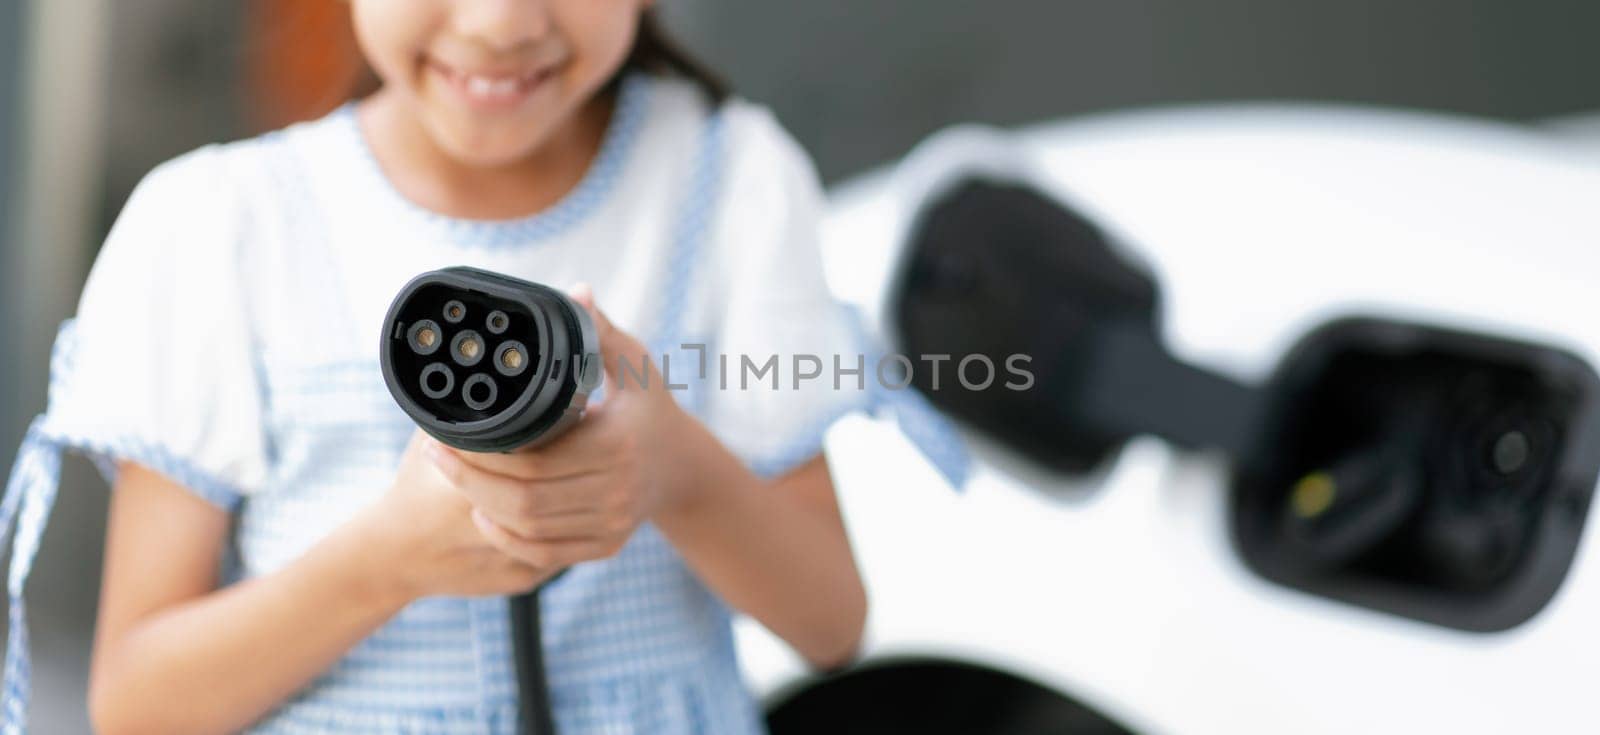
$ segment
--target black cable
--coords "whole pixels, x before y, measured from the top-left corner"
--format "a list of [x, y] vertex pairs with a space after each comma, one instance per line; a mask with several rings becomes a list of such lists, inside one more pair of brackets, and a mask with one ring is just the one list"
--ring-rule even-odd
[[543, 656], [538, 595], [537, 590], [514, 596], [510, 600], [510, 623], [514, 663], [518, 689], [518, 710], [519, 730], [526, 735], [554, 735], [555, 731]]

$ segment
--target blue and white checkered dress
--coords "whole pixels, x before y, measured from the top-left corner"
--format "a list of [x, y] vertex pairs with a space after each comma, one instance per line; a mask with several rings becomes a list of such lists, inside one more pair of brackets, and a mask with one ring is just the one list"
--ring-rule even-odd
[[[119, 219], [88, 281], [77, 319], [63, 327], [53, 358], [50, 409], [33, 424], [0, 506], [0, 529], [19, 526], [9, 580], [11, 623], [5, 668], [4, 730], [22, 732], [29, 677], [21, 591], [54, 495], [62, 449], [82, 450], [111, 472], [119, 459], [143, 463], [238, 516], [233, 579], [272, 574], [386, 491], [413, 425], [388, 396], [377, 363], [379, 328], [387, 301], [411, 275], [434, 268], [465, 263], [559, 286], [587, 280], [614, 320], [670, 356], [680, 399], [759, 473], [777, 475], [816, 454], [828, 422], [871, 401], [871, 390], [838, 389], [827, 379], [792, 388], [786, 367], [778, 390], [722, 388], [715, 367], [700, 377], [698, 344], [711, 355], [849, 354], [854, 350], [849, 326], [828, 296], [816, 250], [819, 188], [802, 153], [762, 109], [737, 101], [712, 111], [683, 83], [635, 76], [626, 81], [600, 153], [585, 178], [559, 204], [532, 218], [501, 222], [457, 221], [416, 208], [394, 190], [365, 146], [352, 108], [263, 138], [200, 150], [160, 167], [141, 184]], [[658, 530], [646, 523], [614, 559], [575, 566], [542, 593], [544, 646], [557, 725], [562, 733], [753, 733], [762, 727], [736, 666], [728, 608], [700, 582]], [[515, 730], [516, 698], [504, 598], [434, 597], [410, 605], [253, 729], [273, 733], [506, 733]]]

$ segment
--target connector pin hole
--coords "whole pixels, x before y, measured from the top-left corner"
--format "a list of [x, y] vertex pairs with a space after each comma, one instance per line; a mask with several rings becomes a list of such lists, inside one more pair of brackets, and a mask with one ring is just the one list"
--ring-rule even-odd
[[432, 399], [440, 399], [450, 394], [454, 386], [455, 379], [453, 374], [447, 366], [442, 363], [435, 362], [428, 365], [422, 370], [419, 380], [423, 394]]
[[469, 408], [480, 411], [488, 409], [495, 401], [498, 392], [496, 383], [487, 374], [477, 373], [468, 378], [463, 387], [463, 399]]

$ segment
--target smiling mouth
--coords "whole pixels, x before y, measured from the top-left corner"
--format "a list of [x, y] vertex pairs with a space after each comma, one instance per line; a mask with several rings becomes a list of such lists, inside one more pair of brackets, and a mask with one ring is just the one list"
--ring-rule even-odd
[[517, 104], [553, 75], [555, 67], [549, 66], [527, 72], [516, 73], [498, 72], [464, 72], [429, 58], [425, 63], [429, 69], [470, 102], [479, 106], [500, 107]]

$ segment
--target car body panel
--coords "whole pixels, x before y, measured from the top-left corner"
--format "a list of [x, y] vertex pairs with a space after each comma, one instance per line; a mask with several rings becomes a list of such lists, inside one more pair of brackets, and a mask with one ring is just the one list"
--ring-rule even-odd
[[[1592, 528], [1585, 534], [1568, 577], [1550, 604], [1530, 621], [1500, 634], [1467, 633], [1363, 609], [1271, 583], [1250, 571], [1234, 549], [1228, 528], [1229, 468], [1217, 455], [1180, 451], [1153, 437], [1138, 438], [1097, 471], [1081, 478], [1046, 474], [974, 436], [978, 472], [962, 493], [953, 492], [888, 422], [852, 417], [830, 432], [827, 451], [872, 604], [864, 661], [929, 655], [990, 665], [1054, 687], [1144, 733], [1596, 732], [1600, 717], [1587, 696], [1600, 677], [1600, 571]], [[907, 176], [928, 176], [950, 138], [981, 136], [1016, 147], [1033, 181], [1094, 219], [1153, 271], [1162, 288], [1164, 337], [1175, 355], [1249, 382], [1263, 381], [1297, 339], [1334, 317], [1359, 314], [1407, 320], [1557, 346], [1600, 365], [1600, 323], [1593, 281], [1600, 275], [1600, 166], [1531, 129], [1414, 113], [1322, 106], [1235, 106], [1162, 110], [1101, 116], [1008, 133], [969, 129], [933, 138], [899, 167], [870, 173], [836, 189], [825, 230], [824, 255], [835, 291], [876, 320], [919, 189]], [[771, 636], [745, 620], [738, 631], [746, 673], [764, 695], [803, 685], [803, 666]]]

